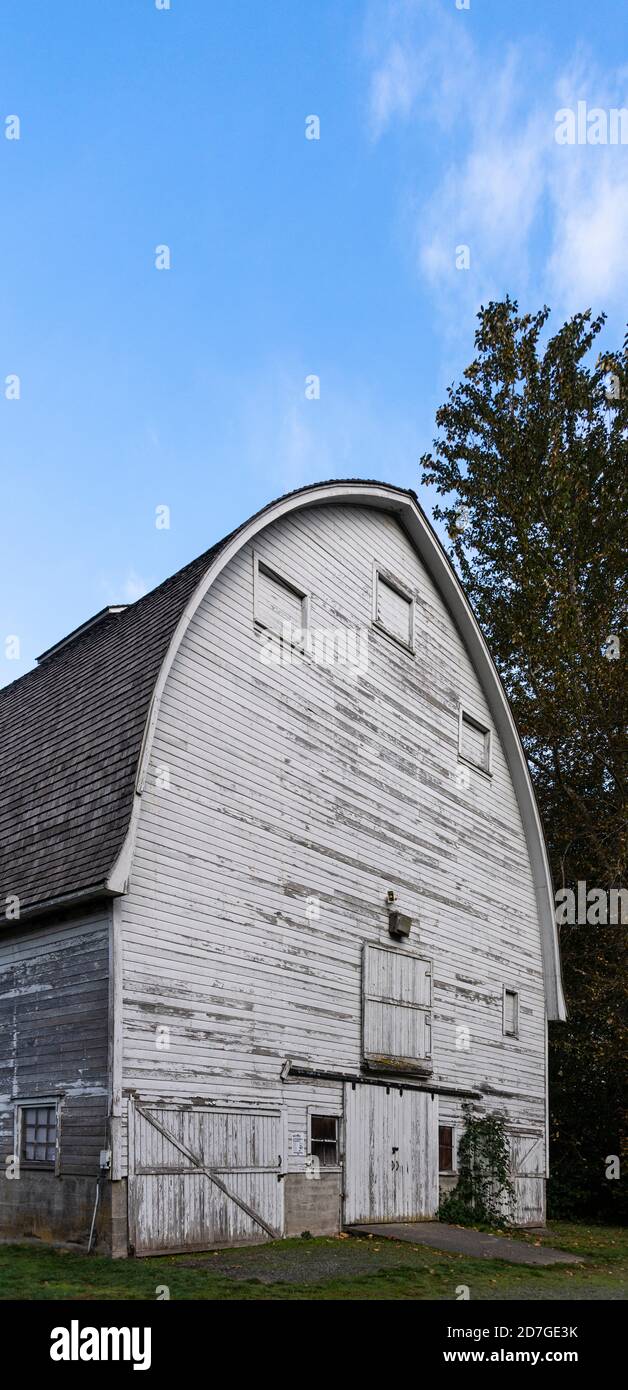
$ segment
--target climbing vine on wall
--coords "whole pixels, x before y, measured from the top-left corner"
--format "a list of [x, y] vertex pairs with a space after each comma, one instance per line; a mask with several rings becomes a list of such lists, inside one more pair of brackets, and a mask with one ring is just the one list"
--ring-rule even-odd
[[458, 1182], [455, 1189], [444, 1199], [439, 1210], [439, 1219], [459, 1225], [485, 1225], [493, 1227], [506, 1227], [513, 1218], [515, 1193], [510, 1174], [510, 1149], [505, 1127], [506, 1117], [498, 1113], [476, 1116], [467, 1101], [463, 1106], [465, 1128], [458, 1145]]

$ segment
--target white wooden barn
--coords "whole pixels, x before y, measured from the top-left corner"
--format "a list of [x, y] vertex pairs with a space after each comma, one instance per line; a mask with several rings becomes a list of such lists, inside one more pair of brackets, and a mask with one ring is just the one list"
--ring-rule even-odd
[[0, 904], [0, 1164], [0, 1235], [87, 1243], [100, 1174], [94, 1243], [118, 1256], [200, 1248], [302, 1233], [331, 1233], [357, 1222], [430, 1218], [455, 1178], [462, 1101], [507, 1112], [520, 1223], [542, 1222], [547, 1164], [547, 1020], [565, 1017], [552, 888], [541, 826], [521, 745], [499, 678], [457, 578], [413, 493], [381, 483], [347, 480], [309, 486], [278, 500], [134, 605], [107, 609], [43, 654], [36, 669], [0, 691]]

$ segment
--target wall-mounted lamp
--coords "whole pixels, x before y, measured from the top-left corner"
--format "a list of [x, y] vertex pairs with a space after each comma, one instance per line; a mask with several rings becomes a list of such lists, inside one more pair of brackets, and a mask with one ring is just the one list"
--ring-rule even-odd
[[389, 923], [389, 933], [393, 938], [401, 939], [409, 937], [412, 924], [412, 917], [402, 911], [395, 890], [389, 889], [386, 895], [386, 901]]

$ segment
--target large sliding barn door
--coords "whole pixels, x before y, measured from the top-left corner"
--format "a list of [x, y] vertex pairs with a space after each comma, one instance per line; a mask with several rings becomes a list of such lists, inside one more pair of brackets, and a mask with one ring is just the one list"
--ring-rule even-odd
[[348, 1083], [345, 1088], [345, 1204], [344, 1225], [368, 1222], [408, 1221], [433, 1217], [438, 1207], [438, 1101], [428, 1093], [403, 1088]]
[[254, 1111], [201, 1107], [184, 1109], [131, 1100], [129, 1110], [129, 1240], [137, 1255], [251, 1242], [273, 1238], [283, 1233], [283, 1180], [286, 1150], [281, 1110]]

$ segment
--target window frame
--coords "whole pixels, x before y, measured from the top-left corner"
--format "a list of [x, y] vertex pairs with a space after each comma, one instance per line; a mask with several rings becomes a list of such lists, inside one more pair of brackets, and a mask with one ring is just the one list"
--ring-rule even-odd
[[[438, 1157], [439, 1169], [439, 1176], [445, 1177], [454, 1176], [457, 1172], [457, 1135], [456, 1124], [453, 1122], [446, 1122], [442, 1124], [439, 1121], [438, 1130], [438, 1139], [439, 1153]], [[440, 1129], [449, 1129], [451, 1132], [451, 1168], [447, 1169], [440, 1166]]]
[[[55, 1176], [59, 1176], [60, 1166], [60, 1141], [62, 1097], [49, 1095], [20, 1098], [15, 1100], [14, 1133], [14, 1152], [17, 1157], [20, 1171], [31, 1171], [52, 1172]], [[55, 1109], [55, 1157], [53, 1161], [29, 1160], [22, 1156], [24, 1141], [24, 1111], [31, 1109]]]
[[[412, 655], [416, 652], [415, 617], [416, 600], [412, 591], [399, 579], [383, 566], [373, 561], [372, 607], [372, 624], [375, 629], [383, 634], [403, 650]], [[389, 629], [378, 617], [378, 587], [380, 578], [395, 592], [409, 603], [410, 607], [409, 624], [411, 641], [407, 642]]]
[[337, 1159], [334, 1164], [323, 1164], [319, 1162], [319, 1172], [337, 1173], [342, 1171], [343, 1165], [342, 1130], [342, 1113], [339, 1109], [335, 1109], [329, 1104], [326, 1108], [321, 1104], [315, 1104], [307, 1107], [307, 1141], [306, 1152], [307, 1158], [311, 1160], [314, 1156], [312, 1149], [312, 1120], [316, 1117], [336, 1120], [336, 1147]]
[[[260, 584], [260, 569], [264, 576], [282, 586], [301, 601], [301, 632], [306, 632], [310, 625], [310, 595], [290, 577], [277, 569], [258, 552], [253, 550], [253, 620], [256, 629], [272, 633], [281, 643], [285, 640], [281, 629], [274, 628], [265, 621], [258, 611]], [[300, 642], [291, 641], [290, 645], [298, 651], [304, 651], [307, 647], [303, 638]]]
[[[472, 768], [486, 778], [490, 780], [493, 774], [492, 769], [492, 727], [488, 725], [466, 705], [460, 702], [458, 709], [458, 760]], [[466, 756], [463, 750], [463, 727], [465, 722], [484, 735], [486, 739], [486, 762], [485, 766]]]
[[[504, 984], [502, 995], [502, 1031], [504, 1036], [509, 1037], [518, 1038], [520, 1033], [520, 995], [519, 990], [509, 985]], [[515, 1001], [514, 1018], [514, 1030], [507, 1029], [506, 1024], [506, 1000], [508, 995], [512, 995]]]

